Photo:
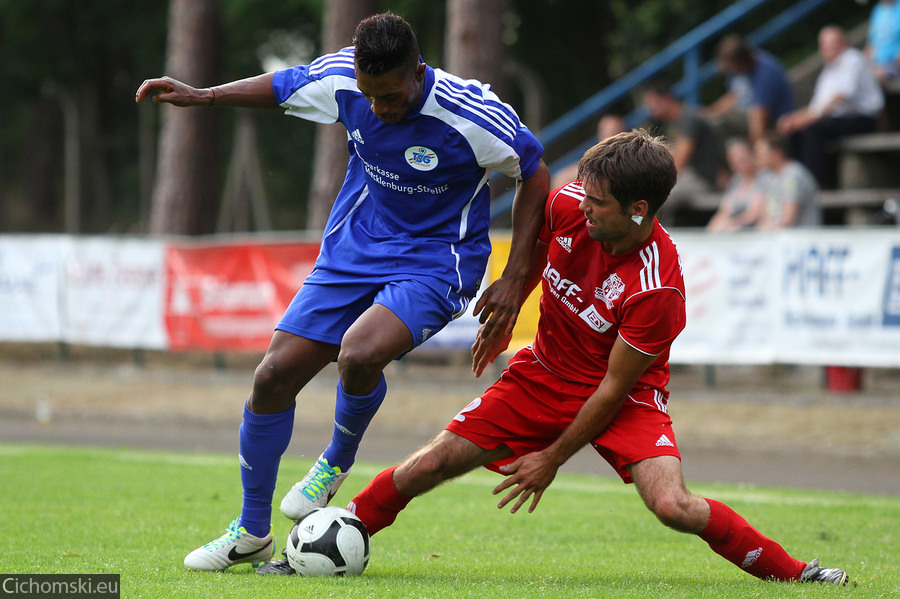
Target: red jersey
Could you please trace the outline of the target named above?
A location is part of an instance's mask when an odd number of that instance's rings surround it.
[[[671,237],[656,220],[650,237],[639,247],[622,255],[612,255],[603,250],[602,243],[589,237],[584,214],[578,207],[585,194],[580,180],[552,191],[545,207],[545,223],[540,235],[540,240],[548,245],[548,261],[543,273],[540,318],[533,351],[546,368],[561,377],[575,381],[598,385],[606,374],[611,350],[618,336],[641,353],[659,356],[639,379],[635,387],[664,389],[669,380],[668,356],[671,343],[685,326],[685,292],[680,259]]]

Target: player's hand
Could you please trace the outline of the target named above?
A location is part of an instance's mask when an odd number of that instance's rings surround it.
[[[486,336],[482,334],[483,330],[487,325],[482,325],[472,347],[472,369],[476,377],[480,377],[488,364],[492,364],[500,354],[504,352],[509,346],[511,339],[511,334],[507,334],[498,336]]]
[[[493,494],[497,495],[512,487],[499,503],[497,508],[502,509],[516,498],[515,504],[511,507],[510,512],[515,514],[531,497],[531,503],[527,512],[533,512],[540,500],[544,491],[554,480],[559,467],[545,452],[534,452],[521,457],[509,464],[500,467],[500,472],[510,475],[493,490]]]
[[[478,334],[485,337],[511,334],[515,325],[519,311],[523,302],[524,279],[518,279],[501,277],[487,288],[477,302],[472,314],[479,317],[479,322],[483,325]]]
[[[157,103],[167,103],[182,107],[199,105],[206,106],[212,103],[212,92],[207,89],[198,89],[185,84],[170,77],[166,77],[145,80],[138,89],[135,95],[135,102],[139,103],[145,98],[152,95],[152,100]]]

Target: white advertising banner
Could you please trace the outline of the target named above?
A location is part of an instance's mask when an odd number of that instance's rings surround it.
[[[782,306],[777,340],[779,361],[790,363],[832,364],[847,366],[897,366],[900,361],[900,230],[888,236],[871,231],[851,231],[804,232],[780,239],[778,251],[781,264],[777,290]]]
[[[0,236],[0,340],[19,342],[54,342],[60,340],[62,335],[60,307],[61,295],[61,272],[63,247],[67,242],[66,238],[58,236]]]
[[[740,234],[674,233],[684,265],[688,312],[688,326],[672,346],[671,360],[679,363],[737,364],[774,362],[826,365],[900,367],[900,229],[823,229]]]
[[[775,362],[772,321],[777,300],[773,285],[777,269],[776,256],[772,249],[773,238],[769,235],[737,234],[722,235],[674,233],[674,237],[681,257],[686,290],[687,326],[672,346],[671,361],[685,363],[727,363],[760,364]]]
[[[92,237],[72,238],[65,255],[63,271],[65,291],[62,305],[63,341],[76,344],[130,348],[163,349],[169,347],[164,320],[165,262],[165,243],[158,240]]]
[[[730,234],[674,231],[682,259],[687,293],[687,327],[672,345],[672,363],[719,364],[791,363],[841,366],[900,367],[900,229],[829,229]],[[221,261],[236,253],[254,254],[266,251],[300,256],[286,263],[310,265],[316,246],[297,244],[272,248],[264,244],[240,244],[225,252],[221,246],[200,242],[175,246],[167,241],[137,238],[0,235],[0,341],[29,342],[56,342],[129,348],[224,351],[249,350],[248,340],[234,335],[209,342],[201,334],[205,320],[178,328],[173,321],[185,315],[174,313],[166,303],[178,257],[190,256],[191,277],[228,277]],[[439,350],[469,348],[478,326],[469,306],[466,314],[424,345]],[[521,312],[517,329],[532,331],[538,317],[536,306]],[[289,291],[280,302],[277,313],[287,304],[297,282],[288,267]],[[252,279],[261,285],[277,278],[271,268]],[[249,259],[234,261],[245,279]],[[268,340],[269,324],[260,344]]]

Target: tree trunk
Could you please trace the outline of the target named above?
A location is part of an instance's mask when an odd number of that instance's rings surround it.
[[[495,92],[502,96],[503,84],[502,80],[504,53],[502,18],[509,0],[448,0],[447,7],[444,60],[448,72],[466,78],[473,78],[491,85]]]
[[[331,207],[344,179],[348,160],[347,133],[340,124],[329,125],[317,124],[312,181],[308,206],[307,229],[323,230]],[[326,2],[323,18],[322,53],[333,52],[350,45],[357,25],[364,18],[374,13],[376,3],[372,0],[344,0]]]
[[[162,124],[155,185],[152,197],[150,232],[154,234],[200,234],[212,232],[215,226],[219,179],[216,111],[200,107],[188,109],[162,105]],[[221,27],[218,0],[169,0],[169,34],[167,48],[166,74],[199,88],[217,84]]]

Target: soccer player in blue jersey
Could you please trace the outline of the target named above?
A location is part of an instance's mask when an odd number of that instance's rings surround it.
[[[179,106],[282,107],[291,115],[322,123],[340,122],[347,128],[349,156],[346,178],[329,216],[316,265],[286,311],[257,370],[239,434],[243,501],[240,515],[222,536],[188,554],[184,566],[200,570],[224,570],[235,563],[263,563],[273,557],[275,544],[271,531],[271,509],[279,460],[290,442],[297,394],[328,362],[337,361],[339,376],[332,441],[305,478],[290,490],[279,507],[293,521],[329,501],[353,464],[362,435],[386,395],[384,366],[416,347],[462,313],[478,291],[489,253],[489,176],[494,169],[520,181],[513,211],[513,238],[508,262],[501,276],[480,297],[473,310],[484,324],[483,335],[510,333],[521,305],[528,266],[543,219],[543,205],[549,191],[549,172],[541,159],[543,148],[514,112],[486,86],[430,67],[422,61],[414,32],[404,19],[387,12],[364,19],[356,29],[352,47],[316,59],[310,64],[200,90],[167,77],[145,81],[136,92],[137,103],[146,98]]]

